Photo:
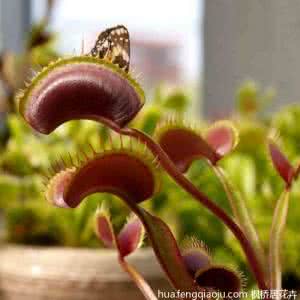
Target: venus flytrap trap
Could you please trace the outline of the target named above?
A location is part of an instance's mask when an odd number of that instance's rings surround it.
[[[48,134],[64,122],[75,119],[87,119],[99,121],[108,125],[121,127],[127,124],[132,119],[144,104],[144,95],[143,91],[137,82],[129,75],[120,69],[115,65],[100,59],[88,56],[80,56],[63,59],[60,59],[46,67],[34,78],[29,86],[22,92],[18,95],[20,111],[23,116],[28,123],[42,133]],[[65,105],[61,106],[60,100],[64,98]],[[28,109],[33,106],[35,109]]]
[[[64,208],[75,208],[89,195],[95,193],[109,193],[117,196],[123,200],[139,220],[132,219],[117,236],[110,222],[108,213],[104,208],[96,213],[96,233],[105,246],[117,248],[121,265],[139,287],[147,299],[155,299],[154,294],[146,283],[134,269],[126,263],[124,257],[133,252],[139,244],[143,225],[159,262],[173,287],[181,291],[194,292],[212,289],[225,292],[240,291],[242,287],[242,282],[238,273],[224,266],[214,264],[208,252],[197,243],[180,250],[171,231],[166,223],[139,205],[154,196],[160,188],[160,171],[164,170],[176,183],[222,221],[231,231],[239,241],[258,285],[261,290],[279,287],[280,270],[279,263],[279,253],[280,237],[285,223],[288,197],[282,197],[275,212],[272,233],[274,243],[270,245],[270,258],[271,272],[266,271],[267,261],[244,200],[235,189],[219,163],[223,157],[229,155],[238,142],[238,135],[232,123],[226,121],[218,122],[204,132],[186,125],[183,121],[175,119],[161,124],[157,129],[153,139],[144,133],[128,126],[144,105],[144,92],[129,70],[129,62],[126,58],[129,51],[129,45],[120,43],[129,38],[128,32],[120,31],[123,26],[118,26],[100,35],[92,54],[60,59],[52,63],[35,76],[24,91],[18,95],[20,111],[25,120],[37,131],[44,134],[49,134],[62,124],[70,120],[79,119],[94,120],[108,127],[120,135],[120,146],[104,150],[95,151],[92,145],[90,155],[82,153],[83,160],[71,158],[68,163],[63,160],[53,166],[54,173],[48,180],[45,194],[48,201],[57,206]],[[206,159],[224,186],[231,206],[234,219],[212,200],[202,193],[184,174],[196,159]],[[286,195],[290,189],[292,182],[298,175],[299,167],[294,170],[274,143],[270,141],[269,146],[271,157],[276,169],[286,183]],[[145,147],[131,147],[136,142]],[[130,141],[124,141],[126,135]],[[120,36],[115,40],[115,34]]]
[[[114,232],[113,226],[110,219],[111,219],[110,213],[106,201],[102,201],[101,206],[98,207],[95,216],[95,232],[98,238],[103,244],[106,248],[115,248],[116,246],[116,240]]]
[[[133,215],[129,217],[126,223],[120,232],[117,238],[118,243],[121,257],[124,257],[132,253],[137,249],[141,247],[144,239],[145,232],[141,222],[138,218]]]
[[[194,277],[194,276],[199,269],[203,269],[208,267],[212,265],[212,258],[206,245],[202,242],[193,237],[189,237],[184,240],[181,246],[181,253],[185,264],[190,274]]]

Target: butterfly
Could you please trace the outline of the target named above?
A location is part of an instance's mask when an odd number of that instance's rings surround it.
[[[127,72],[129,71],[130,57],[130,44],[129,33],[126,27],[122,25],[118,25],[114,27],[109,28],[104,31],[100,33],[93,48],[91,49],[90,56],[98,57],[102,59],[106,59],[119,66],[119,67]]]

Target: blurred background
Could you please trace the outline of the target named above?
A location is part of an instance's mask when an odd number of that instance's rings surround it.
[[[83,40],[86,52],[90,49],[101,30],[119,23],[127,26],[131,35],[132,53],[131,57],[133,69],[141,76],[147,89],[152,90],[158,83],[165,82],[172,85],[188,85],[196,90],[198,102],[202,100],[201,110],[207,117],[217,117],[231,113],[234,108],[233,98],[237,87],[246,79],[253,78],[263,85],[277,88],[277,100],[274,109],[284,104],[296,101],[298,97],[297,77],[300,64],[298,54],[299,26],[298,3],[292,4],[281,0],[269,1],[244,1],[230,0],[225,2],[215,1],[192,0],[187,3],[169,0],[145,2],[135,0],[129,3],[121,1],[100,1],[92,0],[72,2],[65,0],[57,0],[52,10],[49,22],[49,29],[58,34],[55,47],[62,54],[80,53]],[[12,50],[18,52],[23,51],[25,35],[32,24],[40,19],[47,9],[46,1],[30,0],[20,1],[16,0],[8,1],[3,0],[0,9],[0,49]]]
[[[235,0],[144,1],[98,0],[73,1],[69,0],[1,0],[0,5],[0,202],[3,243],[50,247],[98,248],[99,244],[93,233],[93,215],[98,202],[110,195],[95,195],[75,211],[67,211],[54,208],[46,204],[42,194],[42,175],[49,167],[50,162],[66,151],[75,152],[77,148],[90,142],[97,144],[100,136],[102,140],[107,141],[107,129],[92,122],[71,122],[61,127],[51,136],[40,136],[32,132],[19,116],[16,109],[15,96],[32,74],[60,56],[80,54],[83,48],[85,53],[90,51],[99,33],[108,27],[123,23],[129,30],[131,41],[131,67],[146,90],[147,104],[132,125],[152,135],[156,124],[168,114],[180,114],[195,117],[203,128],[212,120],[226,117],[236,122],[240,135],[240,143],[235,152],[223,161],[222,165],[246,201],[264,246],[267,250],[273,211],[283,185],[270,164],[264,142],[271,128],[275,128],[281,134],[286,154],[294,161],[300,160],[300,107],[298,103],[300,94],[299,83],[300,58],[299,54],[300,38],[300,1],[260,0],[243,1]],[[148,209],[162,217],[171,227],[179,241],[192,234],[207,243],[217,261],[235,266],[249,276],[248,289],[254,286],[239,245],[223,225],[176,186],[166,175],[162,192],[145,204]],[[291,209],[283,247],[285,287],[299,289],[300,283],[300,208],[299,204],[300,186],[296,182],[291,197]],[[195,162],[187,175],[200,188],[229,212],[228,202],[220,184],[205,163]],[[115,198],[112,203],[113,221],[117,228],[122,227],[129,210]]]
[[[192,0],[186,5],[179,1],[175,2],[170,0],[162,2],[157,0],[151,2],[134,1],[129,4],[123,1],[102,1],[90,0],[77,2],[65,1],[56,1],[51,14],[51,19],[49,23],[49,29],[58,34],[56,42],[56,49],[62,54],[80,53],[83,40],[86,53],[92,48],[99,33],[105,29],[123,23],[129,30],[131,37],[131,60],[133,69],[142,76],[147,89],[151,89],[163,81],[171,85],[194,84],[199,80],[202,67],[202,39],[201,34],[203,3],[197,0]],[[21,52],[24,48],[24,38],[32,23],[38,21],[47,9],[46,1],[27,0],[25,1],[2,1],[1,14],[1,36],[0,45],[1,49],[8,49]],[[12,17],[15,21],[13,26],[11,26]]]

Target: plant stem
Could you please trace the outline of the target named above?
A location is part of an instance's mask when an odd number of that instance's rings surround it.
[[[288,210],[290,190],[291,189],[287,187],[282,193],[279,198],[276,205],[273,218],[270,236],[269,252],[270,278],[270,288],[276,290],[281,290],[282,286],[281,277],[281,270],[280,251],[284,228],[285,228]]]
[[[149,136],[142,132],[132,128],[122,128],[110,126],[116,131],[120,133],[137,139],[144,143],[159,160],[160,164],[171,177],[185,190],[220,219],[229,228],[239,241],[244,251],[257,282],[260,289],[267,290],[268,288],[265,281],[264,272],[253,248],[251,244],[241,229],[224,210],[217,205],[210,199],[193,185],[176,167],[159,145],[152,140]]]
[[[129,265],[120,255],[119,258],[119,262],[124,271],[129,274],[129,275],[133,281],[140,290],[144,296],[146,300],[157,300],[157,298],[153,291],[149,285],[141,275],[141,274],[138,273],[133,266]]]
[[[251,218],[245,202],[240,193],[240,192],[235,189],[232,183],[228,177],[225,173],[221,166],[217,165],[213,165],[209,163],[212,168],[222,184],[225,191],[232,210],[234,216],[241,228],[244,230],[245,234],[251,243],[253,247],[260,262],[262,268],[266,271],[266,259],[263,247]]]

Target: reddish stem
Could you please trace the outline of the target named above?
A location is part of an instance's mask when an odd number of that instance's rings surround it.
[[[268,290],[268,288],[265,281],[264,274],[259,261],[251,244],[246,237],[244,233],[240,228],[227,213],[193,185],[182,173],[178,171],[176,167],[159,145],[152,140],[149,136],[142,132],[131,128],[125,128],[121,129],[114,126],[110,126],[116,131],[122,134],[136,138],[145,144],[159,160],[160,164],[171,177],[185,190],[220,219],[222,220],[225,225],[229,228],[239,241],[244,251],[260,289],[264,290]]]

